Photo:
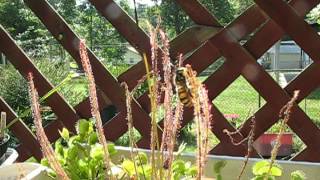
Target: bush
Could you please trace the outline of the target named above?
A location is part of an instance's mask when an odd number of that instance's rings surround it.
[[[12,108],[16,112],[20,115],[27,110],[30,106],[28,94],[28,89],[27,82],[15,68],[11,64],[3,66],[0,66],[0,94],[4,99]],[[55,86],[58,84],[69,75],[69,64],[64,62],[52,61],[43,59],[41,60],[36,60],[35,63],[38,68],[45,77]],[[87,95],[85,87],[79,91],[76,90],[80,88],[73,88],[73,85],[85,86],[85,82],[82,78],[68,82],[69,84],[64,85],[60,91],[66,99],[71,105],[75,105],[79,103]],[[31,124],[32,122],[31,114],[27,115],[29,116],[22,118],[27,124]]]

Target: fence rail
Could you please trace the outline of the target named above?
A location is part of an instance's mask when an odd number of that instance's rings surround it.
[[[292,96],[294,90],[300,89],[298,103],[302,101],[313,91],[319,87],[320,81],[317,75],[320,70],[318,47],[320,47],[320,37],[302,18],[314,7],[318,4],[319,0],[293,0],[289,1],[269,0],[255,0],[255,4],[248,9],[231,23],[224,27],[220,24],[213,15],[196,0],[175,0],[194,22],[196,26],[191,27],[171,41],[171,57],[176,58],[178,53],[188,54],[192,52],[190,56],[185,57],[184,64],[191,64],[196,71],[200,73],[221,57],[225,57],[225,62],[203,82],[209,90],[209,99],[214,100],[237,79],[242,76],[266,102],[255,114],[257,126],[255,140],[278,121],[278,113]],[[106,135],[109,140],[115,140],[127,132],[124,90],[120,86],[120,82],[126,82],[131,90],[146,72],[141,61],[122,74],[116,79],[111,74],[101,63],[97,57],[88,48],[90,61],[92,65],[97,85],[107,101],[101,101],[103,108],[111,104],[117,108],[118,114],[104,125]],[[283,88],[256,62],[268,49],[286,34],[290,35],[301,48],[313,59],[314,63],[309,66]],[[148,35],[112,0],[90,0],[91,4],[101,13],[138,52],[146,53],[150,63],[150,47]],[[79,49],[78,50],[79,39],[66,22],[45,0],[24,0],[25,4],[30,8],[67,52],[80,64]],[[289,126],[300,138],[308,146],[292,160],[303,160],[320,162],[320,158],[317,154],[320,144],[315,140],[320,139],[320,131],[310,118],[299,106],[294,105],[292,118],[289,122]],[[81,117],[90,117],[88,99],[72,108],[57,92],[45,102],[59,118],[45,128],[51,141],[55,141],[58,137],[58,129],[64,126],[72,130],[76,121]],[[1,26],[0,33],[0,50],[24,77],[31,70],[35,75],[36,86],[41,96],[53,88],[53,87],[37,69],[26,55]],[[211,130],[221,142],[210,152],[214,154],[241,156],[246,154],[246,146],[234,146],[223,132],[223,128],[233,132],[235,128],[226,119],[217,106],[213,105],[212,111],[214,122]],[[133,114],[134,126],[142,136],[138,144],[141,147],[148,147],[150,140],[150,107],[147,92],[140,97],[133,101]],[[19,147],[22,161],[33,155],[39,160],[41,153],[33,147],[38,147],[37,141],[26,130],[19,121],[12,129],[22,143]],[[242,128],[236,138],[240,140],[250,132],[250,121],[248,118],[244,123]],[[185,109],[182,127],[193,119],[192,109]],[[0,110],[11,114],[10,118],[14,118],[14,114],[2,100]],[[120,13],[118,18],[113,18],[106,10],[108,6]],[[248,41],[242,45],[239,40],[254,33]],[[159,56],[163,53],[159,48]]]

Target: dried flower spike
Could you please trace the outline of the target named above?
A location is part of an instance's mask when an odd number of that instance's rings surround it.
[[[108,172],[110,172],[112,178],[111,165],[107,142],[105,137],[104,134],[103,126],[99,110],[99,106],[98,101],[96,88],[95,81],[93,74],[93,73],[89,59],[86,46],[84,41],[82,40],[81,39],[79,48],[82,65],[89,82],[89,96],[91,108],[91,113],[93,118],[94,118],[98,136],[99,142],[102,144],[104,152],[104,161],[106,168],[106,175],[108,178]]]
[[[38,93],[35,87],[33,79],[33,74],[30,72],[28,75],[29,88],[29,92],[30,96],[32,113],[34,120],[34,124],[36,128],[36,135],[41,147],[44,157],[47,158],[50,165],[53,170],[57,173],[58,177],[64,180],[68,180],[69,178],[66,173],[63,169],[58,161],[58,160],[55,155],[55,153],[45,133],[44,129],[42,125],[42,120],[40,111],[39,98]]]

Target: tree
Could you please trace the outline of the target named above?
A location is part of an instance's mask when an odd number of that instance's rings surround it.
[[[100,16],[99,14],[91,4],[87,2],[82,2],[78,7],[79,14],[77,22],[75,22],[74,26],[77,33],[81,35],[84,38],[88,40],[88,44],[91,48],[96,54],[104,59],[106,63],[118,64],[122,63],[124,58],[123,56],[126,51],[125,40],[108,21],[106,21],[104,17]]]
[[[23,48],[27,49],[30,54],[37,56],[40,51],[44,51],[46,49],[45,47],[49,39],[48,33],[46,32],[44,27],[39,20],[24,4],[22,0],[6,0],[4,1],[0,1],[0,23],[13,37]]]
[[[171,0],[162,0],[160,6],[161,16],[168,33],[169,33],[170,37],[174,36],[180,33],[188,27],[192,25],[193,24],[192,22],[186,14],[176,2]],[[224,25],[231,22],[233,19],[235,15],[233,6],[226,0],[200,0],[201,3],[218,19],[220,23]]]
[[[229,1],[225,0],[201,0],[200,2],[216,17],[221,24],[225,25],[229,23],[234,19],[235,13],[234,13],[235,11]]]
[[[237,16],[241,14],[242,13],[253,4],[254,4],[254,1],[252,0],[230,0],[230,2],[232,5],[235,11],[235,15]]]
[[[160,10],[162,12],[160,12],[162,19],[167,31],[171,37],[181,33],[183,31],[189,26],[193,24],[192,23],[188,16],[186,14],[176,2],[171,0],[163,0],[161,1]]]
[[[315,22],[319,24],[320,22],[320,5],[317,6],[313,9],[312,10],[306,17],[307,17],[307,21],[309,21],[311,23],[315,23]]]
[[[77,2],[76,4],[76,0],[49,0],[50,4],[58,11],[60,15],[62,15],[67,22],[72,24],[73,20],[75,20],[78,14],[78,12],[76,8]]]

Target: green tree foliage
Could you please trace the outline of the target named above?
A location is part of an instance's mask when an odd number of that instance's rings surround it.
[[[163,23],[170,37],[172,37],[180,33],[193,24],[193,23],[190,19],[186,14],[176,2],[171,0],[162,0],[160,5],[159,8]],[[202,3],[218,20],[221,24],[225,25],[229,23],[233,20],[236,13],[235,7],[228,1],[224,0],[200,0],[200,3]],[[156,8],[153,12],[157,12]],[[245,0],[248,1],[250,0]],[[236,7],[239,8],[241,7]]]
[[[22,0],[0,0],[0,23],[18,42],[23,47],[29,50],[35,55],[36,49],[41,49],[46,42],[47,44],[48,40],[47,35],[43,25],[40,22],[33,14],[24,4]],[[47,38],[41,38],[45,36]]]
[[[49,0],[49,1],[53,6],[65,19],[68,23],[72,23],[76,18],[79,13],[75,7],[77,6],[76,0]]]
[[[225,25],[231,22],[234,18],[235,14],[235,10],[229,2],[230,1],[224,0],[200,0],[201,3],[216,17],[221,24]]]
[[[123,56],[126,51],[126,41],[106,19],[100,15],[90,3],[86,2],[82,2],[78,7],[78,11],[82,13],[80,13],[76,23],[74,23],[74,29],[81,37],[86,39],[89,46],[98,56],[103,58],[105,63],[110,64],[123,64]]]
[[[253,4],[254,4],[254,1],[252,0],[230,0],[230,2],[233,7],[235,11],[235,15],[237,16],[244,12],[247,9]]]
[[[160,5],[162,21],[166,27],[167,31],[169,34],[171,36],[179,34],[189,26],[193,23],[191,21],[189,18],[181,8],[175,1],[169,0],[162,0]]]
[[[117,32],[110,23],[100,16],[93,6],[86,1],[68,0],[49,0],[49,2],[77,33],[83,38],[87,39],[87,43],[94,51],[97,55],[109,63],[115,64],[119,64],[123,62],[123,56],[126,51],[126,42]],[[4,27],[25,50],[34,57],[44,56],[49,54],[61,54],[61,59],[66,59],[62,48],[54,39],[37,17],[27,7],[22,0],[0,0],[0,24],[4,26]],[[121,0],[120,3],[127,4],[127,0]],[[53,58],[51,57],[41,57],[44,58]],[[126,7],[130,9],[128,5]]]
[[[319,25],[320,21],[320,5],[316,6],[307,16],[307,21],[311,22],[312,23],[318,23]]]

